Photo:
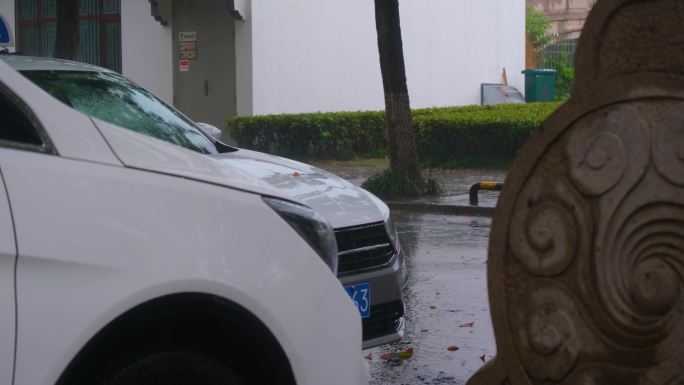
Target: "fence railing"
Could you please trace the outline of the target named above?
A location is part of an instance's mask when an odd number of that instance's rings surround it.
[[[564,61],[568,66],[573,66],[574,56],[576,51],[578,39],[565,39],[555,41],[549,44],[536,55],[536,64],[537,68],[558,68]]]

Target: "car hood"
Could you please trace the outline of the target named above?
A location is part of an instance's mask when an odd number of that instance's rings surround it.
[[[315,209],[330,221],[333,226],[337,228],[385,220],[390,215],[386,205],[373,195],[362,189],[335,175],[318,168],[300,162],[254,151],[241,149],[235,152],[211,156],[227,168],[237,169],[265,183],[295,200]]]
[[[205,155],[98,120],[93,119],[116,155],[125,166],[151,171],[180,176],[256,193],[288,199],[308,206],[316,210],[328,220],[334,228],[339,228],[380,221],[387,219],[390,211],[383,202],[368,192],[332,174],[318,168],[299,162],[258,152],[241,149],[237,151],[214,155]]]

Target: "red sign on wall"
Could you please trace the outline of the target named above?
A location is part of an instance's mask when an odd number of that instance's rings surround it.
[[[179,60],[179,71],[181,72],[185,72],[189,71],[189,60]]]

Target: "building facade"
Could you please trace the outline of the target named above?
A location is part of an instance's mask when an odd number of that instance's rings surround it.
[[[557,37],[558,40],[578,39],[590,10],[593,8],[597,0],[526,0],[526,5],[544,13],[551,23],[550,33]]]
[[[81,0],[79,22],[79,56],[77,60],[103,66],[121,72],[120,0]],[[17,49],[21,52],[33,56],[51,56],[54,50],[56,31],[57,9],[57,0],[16,0],[16,17]]]
[[[119,71],[178,107],[193,119],[223,126],[227,115],[239,115],[382,109],[384,104],[376,37],[373,2],[366,0],[335,1],[331,0],[81,0],[81,46],[84,60]],[[401,0],[400,7],[403,39],[409,92],[413,107],[479,104],[481,83],[501,83],[506,71],[508,84],[524,90],[521,72],[525,65],[524,0],[480,0],[473,2],[446,0]],[[53,0],[3,0],[0,10],[14,30],[16,46],[26,54],[50,55],[50,36],[54,36]]]
[[[545,53],[542,60],[538,57],[530,60],[528,55],[528,65],[547,67],[553,67],[562,61],[567,61],[572,64],[580,35],[587,17],[597,0],[526,0],[527,6],[542,12],[551,23],[548,33],[553,36],[551,43],[544,48]],[[532,52],[531,47],[527,47],[528,53]],[[534,56],[533,52],[530,56]]]

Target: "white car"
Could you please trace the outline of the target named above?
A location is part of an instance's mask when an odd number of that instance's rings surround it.
[[[0,60],[0,385],[96,384],[362,384],[368,381],[368,368],[361,354],[361,323],[358,311],[335,275],[337,256],[334,231],[326,219],[288,194],[235,168],[222,167],[220,160],[89,117],[66,106]],[[188,147],[212,144],[190,132]]]
[[[210,133],[213,127],[200,123],[195,123],[138,85],[108,69],[82,63],[54,59],[13,55],[0,55],[0,59],[65,104],[98,120],[97,125],[122,163],[127,166],[203,180],[245,189],[277,190],[279,194],[318,211],[334,228],[338,249],[337,276],[356,305],[362,319],[363,349],[396,341],[402,337],[404,328],[402,288],[406,281],[406,272],[403,252],[387,206],[371,194],[332,174],[302,163],[266,154],[225,145]],[[154,154],[158,152],[158,139],[188,149],[170,159]],[[117,131],[107,122],[130,130],[110,135],[111,130]],[[210,159],[196,162],[199,154]]]

